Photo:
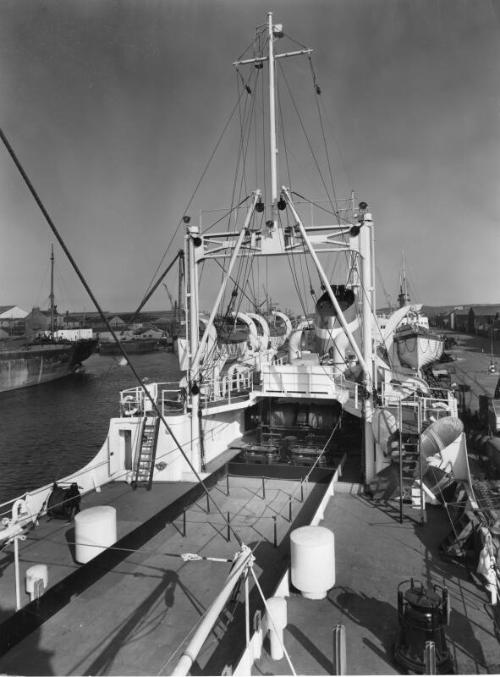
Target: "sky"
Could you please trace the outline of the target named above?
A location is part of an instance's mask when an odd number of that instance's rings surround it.
[[[166,258],[162,258],[235,102],[235,76],[232,62],[243,52],[270,10],[289,36],[314,49],[313,64],[322,92],[337,191],[347,196],[351,190],[368,202],[375,221],[378,305],[396,298],[403,251],[413,300],[432,305],[500,302],[500,142],[500,0],[174,0],[0,0],[0,125],[103,309],[117,312],[135,308],[159,265],[164,268],[183,241],[178,234]],[[45,306],[49,295],[49,254],[54,238],[3,146],[0,150],[0,305]],[[93,310],[91,302],[56,243],[56,292],[60,310]],[[200,191],[199,199],[223,195],[223,181],[232,182],[229,147],[216,167],[212,193]],[[272,295],[283,307],[295,305],[290,288],[276,274]],[[161,286],[146,308],[171,307]],[[304,172],[304,191],[315,197],[308,172]],[[189,210],[195,220],[203,205],[194,201]],[[175,278],[168,278],[169,289],[175,291]]]

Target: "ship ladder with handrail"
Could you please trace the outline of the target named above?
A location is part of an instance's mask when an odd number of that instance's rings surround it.
[[[402,407],[400,402],[399,411],[399,428],[400,432],[399,451],[399,480],[400,522],[403,518],[403,502],[411,503],[411,507],[420,512],[420,521],[425,523],[425,497],[423,488],[422,463],[420,445],[420,434],[422,430],[422,419],[421,402],[415,402],[416,426],[411,426],[412,430],[408,430],[408,426],[404,426]]]
[[[151,489],[156,455],[157,442],[159,430],[160,419],[157,415],[146,414],[143,421],[140,439],[140,446],[135,469],[135,477],[132,485],[134,489],[140,486],[144,486],[149,490]]]

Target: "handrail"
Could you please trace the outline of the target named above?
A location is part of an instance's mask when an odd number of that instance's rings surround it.
[[[206,639],[212,630],[221,612],[231,595],[240,578],[251,564],[254,558],[252,551],[245,544],[238,553],[232,568],[221,591],[217,596],[201,621],[194,635],[189,643],[171,674],[176,676],[188,674],[202,647]]]

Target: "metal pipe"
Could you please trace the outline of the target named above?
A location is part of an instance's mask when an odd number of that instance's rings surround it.
[[[145,296],[131,318],[130,323],[134,322],[139,313],[146,304],[175,263],[179,258],[184,257],[184,252],[180,249],[172,261],[167,267],[150,290]]]
[[[304,226],[294,205],[290,194],[287,188],[283,187],[282,189],[299,228],[305,243],[313,259],[319,274],[335,310],[340,323],[346,335],[367,378],[371,381],[371,374],[363,356],[350,330],[337,300],[331,289],[331,286],[317,255],[312,246],[308,237]]]
[[[250,642],[250,607],[249,584],[249,574],[248,567],[244,574],[244,581],[245,603],[245,644],[246,652],[248,653]]]
[[[271,177],[271,206],[274,214],[275,205],[277,198],[277,159],[276,136],[275,105],[275,89],[274,80],[275,76],[274,51],[274,40],[273,29],[272,12],[268,12],[268,34],[269,56],[269,105],[270,127],[270,143]]]
[[[436,652],[435,645],[434,641],[426,641],[425,643],[424,654],[425,674],[429,675],[433,675],[437,674],[436,665]]]
[[[14,540],[14,550],[15,572],[15,577],[16,599],[16,611],[20,610],[21,606],[20,589],[20,582],[19,559],[19,553],[18,536],[15,536],[13,540]]]
[[[346,675],[346,643],[345,626],[341,624],[337,624],[333,629],[333,675]]]
[[[229,599],[240,577],[249,566],[253,560],[253,555],[248,546],[243,546],[238,554],[228,577],[222,589],[208,610],[198,627],[195,633],[177,664],[170,675],[176,676],[187,675],[197,657],[199,652],[217,620],[222,610]]]
[[[195,375],[200,363],[203,350],[207,342],[210,330],[213,325],[214,321],[216,315],[237,257],[250,222],[256,203],[260,196],[260,191],[255,191],[253,195],[253,199],[245,219],[245,221],[240,233],[229,262],[228,269],[224,277],[216,299],[202,337],[197,347],[196,353],[193,358],[191,368],[191,374],[193,378]],[[195,329],[192,326],[192,331]]]
[[[359,247],[361,259],[362,309],[362,326],[363,356],[366,363],[370,368],[370,372],[364,371],[364,384],[367,388],[374,380],[375,363],[373,357],[372,314],[374,310],[372,306],[372,293],[371,236],[370,226],[372,222],[371,215],[365,213],[364,222],[359,235]],[[372,427],[373,409],[371,398],[363,398],[364,439],[365,463],[364,473],[366,481],[370,481],[376,473],[375,450],[375,444]]]

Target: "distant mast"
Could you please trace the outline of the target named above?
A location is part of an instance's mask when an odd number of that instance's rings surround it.
[[[400,273],[400,291],[398,297],[399,307],[402,308],[410,303],[410,299],[406,277],[405,264],[405,258],[403,252],[402,261],[402,269]]]

